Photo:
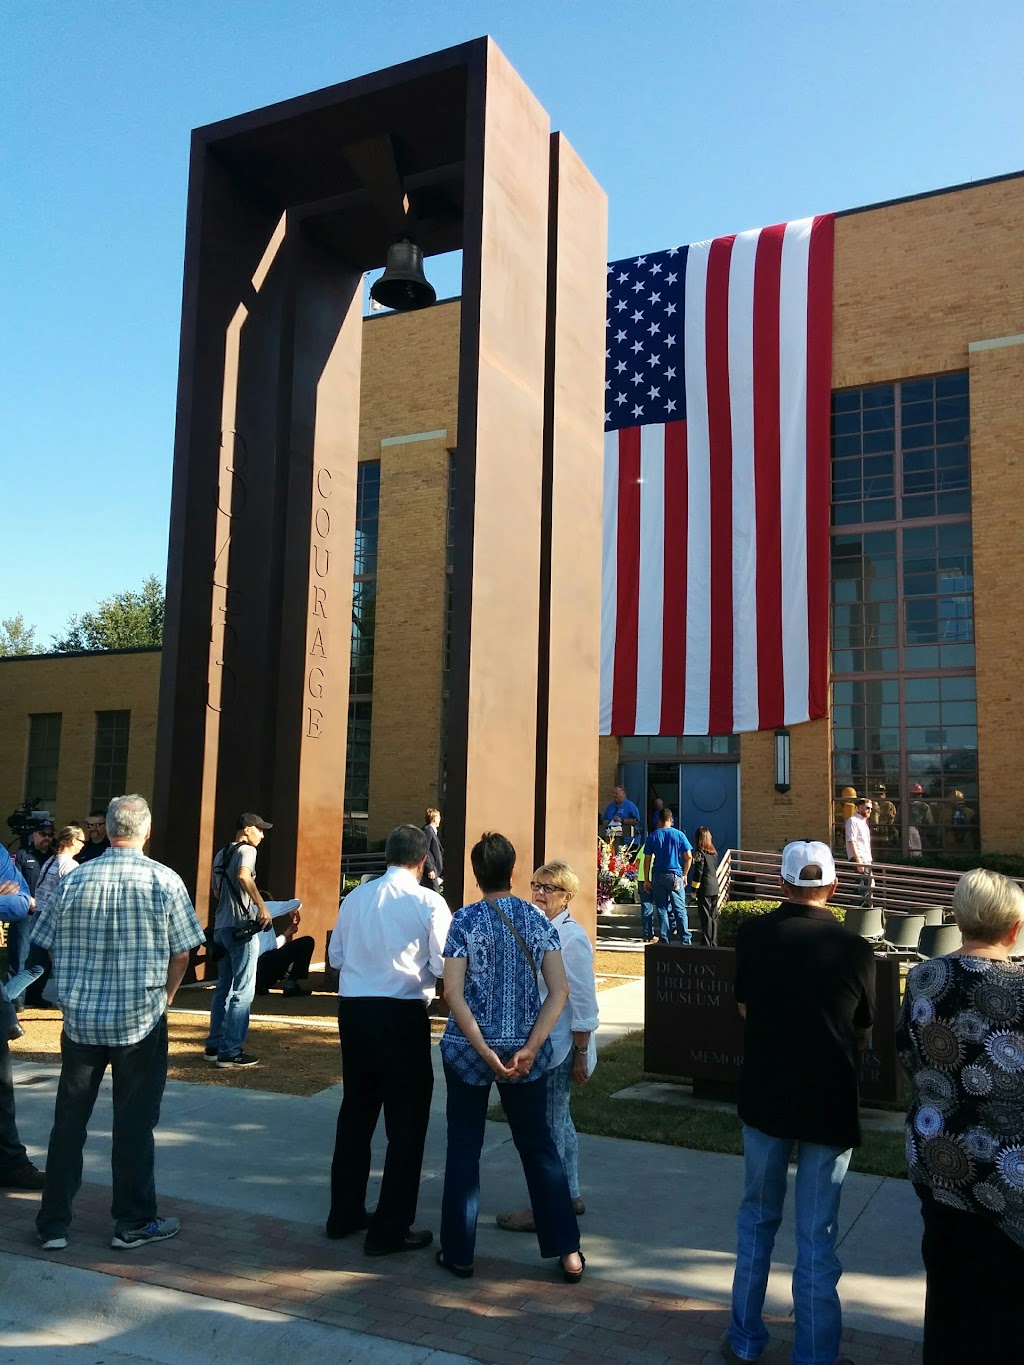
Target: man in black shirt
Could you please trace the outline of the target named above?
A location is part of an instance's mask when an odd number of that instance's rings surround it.
[[[110,842],[107,836],[105,819],[106,810],[90,812],[86,824],[88,838],[86,843],[75,859],[81,866],[96,857],[102,856],[110,847]]]
[[[796,1264],[793,1277],[795,1320],[794,1359],[813,1365],[837,1365],[842,1326],[837,1285],[842,1269],[835,1251],[841,1189],[854,1147],[860,1143],[857,1050],[867,1044],[874,1011],[874,959],[868,942],[842,928],[826,904],[838,887],[834,859],[827,845],[816,840],[788,843],[782,854],[782,887],[786,900],[775,911],[742,924],[736,946],[736,999],[746,1023],[738,1112],[743,1123],[745,1188],[737,1220],[738,1243],[730,1325],[722,1349],[726,1360],[754,1361],[770,1340],[762,1314],[775,1235],[781,1221],[790,1156],[796,1146]]]

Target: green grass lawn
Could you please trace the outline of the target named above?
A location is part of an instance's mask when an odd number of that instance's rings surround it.
[[[578,1132],[739,1155],[742,1151],[741,1127],[735,1112],[665,1104],[639,1100],[610,1100],[612,1094],[646,1079],[678,1082],[678,1078],[653,1076],[643,1071],[643,1032],[637,1031],[602,1049],[594,1076],[585,1086],[574,1088],[571,1105],[573,1119]],[[863,1144],[854,1151],[850,1169],[871,1174],[906,1178],[903,1138],[901,1132],[865,1132]],[[505,1119],[499,1103],[491,1107],[489,1118]]]

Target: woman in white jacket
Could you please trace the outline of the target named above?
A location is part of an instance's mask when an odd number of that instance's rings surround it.
[[[548,1121],[566,1172],[576,1214],[584,1214],[585,1206],[580,1194],[577,1134],[571,1118],[569,1101],[573,1084],[585,1084],[597,1064],[595,1034],[599,1021],[594,965],[594,949],[586,932],[571,916],[568,906],[579,890],[579,878],[569,864],[554,860],[536,869],[531,885],[534,903],[558,931],[569,990],[569,998],[550,1035],[554,1058],[546,1079],[548,1099]],[[529,1232],[535,1231],[531,1209],[497,1215],[497,1225],[505,1230]],[[542,1001],[546,992],[542,982],[540,988]]]

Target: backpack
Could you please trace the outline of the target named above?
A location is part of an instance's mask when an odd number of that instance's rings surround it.
[[[229,875],[230,865],[235,853],[242,845],[242,841],[236,841],[221,849],[214,858],[211,870],[211,887],[215,897],[219,903],[223,888],[225,876]],[[237,889],[237,879],[233,879]]]

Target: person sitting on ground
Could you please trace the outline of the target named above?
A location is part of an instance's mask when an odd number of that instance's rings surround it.
[[[549,1036],[567,1000],[568,989],[557,930],[538,915],[534,907],[510,892],[516,856],[512,843],[499,833],[485,833],[470,852],[473,871],[483,897],[455,912],[444,950],[444,986],[451,1013],[440,1046],[447,1086],[447,1143],[438,1264],[460,1278],[472,1276],[479,1197],[480,1163],[491,1083],[495,1080],[526,1178],[542,1258],[559,1257],[565,1281],[579,1283],[584,1269],[577,1222],[564,1166],[548,1124],[546,1075],[554,1055]],[[538,985],[542,975],[548,992],[542,1004]]]
[[[265,900],[266,907],[272,919],[272,927],[257,934],[260,953],[257,963],[255,994],[267,995],[272,986],[281,983],[283,996],[294,996],[306,994],[300,983],[307,979],[315,942],[312,936],[295,937],[301,920],[301,900],[281,901]]]
[[[570,995],[551,1033],[553,1063],[546,1076],[548,1122],[565,1169],[574,1211],[579,1216],[586,1211],[580,1192],[577,1135],[569,1108],[572,1086],[586,1084],[596,1067],[597,1055],[594,1035],[600,1021],[594,971],[594,949],[584,928],[570,916],[569,905],[579,890],[579,878],[568,863],[553,860],[536,869],[531,887],[535,903],[557,929],[562,950],[562,957]],[[496,1221],[503,1230],[530,1232],[536,1231],[531,1208],[514,1213],[497,1214]],[[541,986],[542,1000],[547,987]]]
[[[1007,1362],[1021,1359],[1019,1293],[1024,1271],[1024,965],[1010,961],[1024,920],[1024,892],[1004,875],[977,868],[961,877],[953,897],[953,912],[963,940],[959,951],[920,963],[909,974],[896,1032],[898,1052],[913,1086],[905,1136],[909,1175],[920,1201],[923,1223],[922,1254],[925,1267],[924,1358],[928,1365],[961,1365],[965,1362]]]

